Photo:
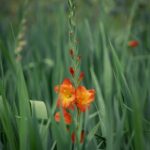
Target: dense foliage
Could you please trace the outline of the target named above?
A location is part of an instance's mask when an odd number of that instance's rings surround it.
[[[59,123],[55,120],[55,114],[57,111],[57,103],[58,95],[54,92],[54,87],[61,84],[65,78],[71,78],[69,70],[71,63],[69,37],[69,23],[68,18],[70,11],[67,0],[38,0],[24,1],[18,0],[1,0],[0,3],[0,149],[9,150],[52,150],[87,149],[128,150],[148,150],[150,146],[150,62],[150,4],[149,0],[136,0],[132,1],[128,0],[76,0],[75,15],[74,25],[76,29],[76,44],[81,61],[79,69],[84,72],[84,79],[81,84],[90,89],[96,89],[95,98],[90,107],[82,116],[79,123],[80,129],[76,134],[77,138],[76,142],[72,142],[72,134],[67,130],[65,122],[63,119],[63,112],[60,112]],[[73,116],[76,117],[76,113],[72,113]],[[84,139],[81,133],[84,131]],[[83,140],[80,143],[80,135]],[[73,125],[70,130],[75,127]]]

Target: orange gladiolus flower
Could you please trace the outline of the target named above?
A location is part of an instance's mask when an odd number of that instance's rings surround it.
[[[89,108],[91,102],[93,102],[95,97],[95,90],[94,89],[90,90],[88,90],[83,86],[79,86],[76,90],[76,104],[79,109],[81,110],[79,111],[85,112],[87,108]]]
[[[58,99],[58,103],[57,103],[59,107],[60,105],[64,108],[69,108],[73,107],[73,105],[75,101],[75,89],[72,84],[70,80],[69,79],[65,79],[61,85],[55,87],[55,90],[58,94],[59,92]]]
[[[137,40],[133,40],[128,42],[128,46],[133,48],[138,46],[139,44],[139,42]]]
[[[66,124],[71,124],[72,120],[71,115],[65,110],[63,110],[64,120]],[[60,121],[60,112],[57,112],[55,115],[55,121],[58,122]]]

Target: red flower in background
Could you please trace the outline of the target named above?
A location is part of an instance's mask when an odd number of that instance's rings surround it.
[[[139,44],[140,43],[136,40],[133,40],[128,42],[128,46],[134,48],[138,46]]]

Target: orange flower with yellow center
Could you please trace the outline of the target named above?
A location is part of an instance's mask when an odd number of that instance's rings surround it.
[[[87,108],[89,108],[91,102],[93,102],[95,97],[95,90],[94,89],[88,90],[83,86],[79,86],[76,90],[76,104],[79,110],[83,112],[85,112]]]
[[[58,97],[58,101],[57,105],[60,106],[60,105],[64,108],[68,108],[72,107],[75,101],[75,89],[72,84],[70,80],[69,79],[65,79],[61,85],[55,87],[55,91],[59,94]]]

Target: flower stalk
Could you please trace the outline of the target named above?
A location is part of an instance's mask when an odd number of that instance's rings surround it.
[[[84,77],[84,73],[80,71],[81,56],[78,55],[78,49],[76,32],[75,15],[75,8],[76,8],[75,4],[75,0],[68,0],[69,8],[69,16],[68,21],[69,19],[69,52],[71,60],[71,65],[69,69],[70,75],[71,75],[71,79],[67,78],[63,81],[61,85],[57,85],[55,88],[56,93],[58,93],[58,99],[57,104],[58,108],[61,107],[63,111],[64,120],[67,125],[71,125],[73,122],[73,118],[72,120],[70,113],[69,115],[69,110],[76,111],[76,115],[77,114],[75,123],[76,125],[75,131],[72,134],[72,141],[74,144],[75,140],[75,138],[78,144],[79,143],[84,141],[83,140],[84,135],[81,131],[82,127],[80,126],[81,124],[81,113],[84,113],[88,108],[89,110],[90,104],[94,101],[95,95],[95,89],[87,90],[84,86],[80,85]],[[60,122],[60,113],[56,111],[55,118],[56,122]],[[76,133],[78,138],[79,136],[81,139],[76,138],[76,137]],[[80,136],[81,133],[81,137]]]

